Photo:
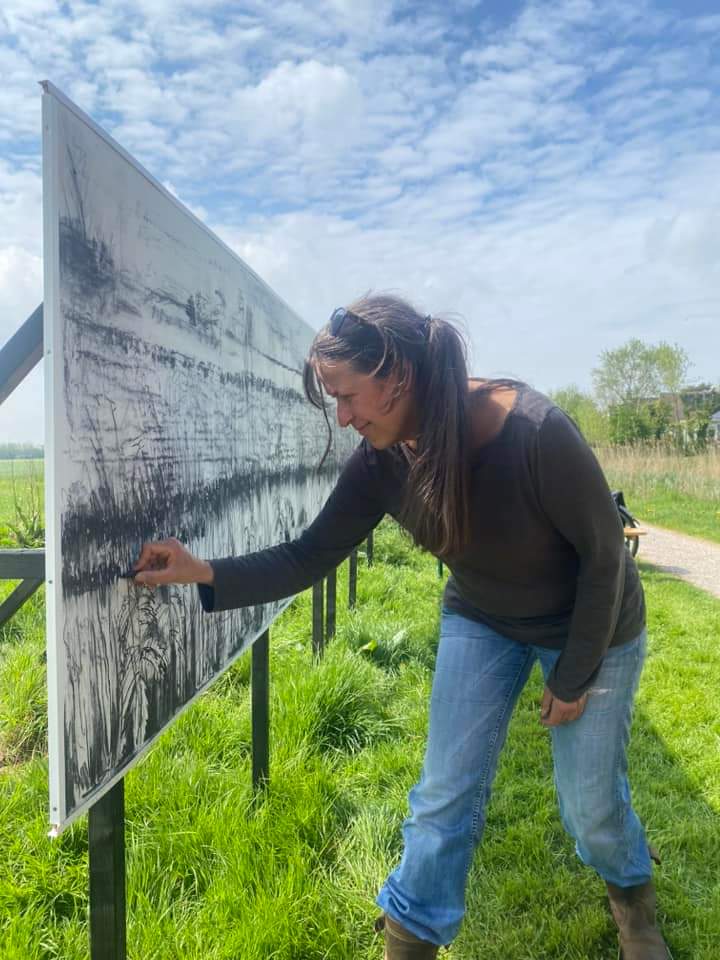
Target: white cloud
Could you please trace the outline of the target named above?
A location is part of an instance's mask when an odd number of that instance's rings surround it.
[[[290,138],[303,155],[310,147],[313,152],[338,155],[349,149],[358,132],[362,117],[363,106],[361,93],[354,78],[340,65],[328,66],[314,59],[298,64],[282,62],[256,85],[238,90],[230,98],[231,120],[244,125],[244,136],[251,143],[286,143]]]
[[[0,221],[3,225],[3,233],[0,239],[0,249],[23,249],[33,254],[39,254],[41,243],[42,217],[42,184],[37,161],[31,166],[27,162],[25,166],[15,165],[0,160]],[[4,275],[10,277],[10,273]]]
[[[42,300],[42,261],[40,256],[17,246],[8,245],[0,248],[0,288],[3,292],[3,302],[2,319],[0,323],[0,341],[4,342],[17,330]]]
[[[494,29],[480,5],[476,27],[462,27],[438,5],[395,5],[390,0],[245,3],[242,7],[198,0],[103,0],[99,4],[5,0],[0,55],[7,109],[0,119],[0,217],[5,227],[0,265],[0,316],[24,318],[39,298],[40,208],[38,78],[50,77],[220,232],[283,297],[316,326],[336,307],[369,287],[398,289],[431,310],[463,312],[473,336],[477,373],[513,373],[548,388],[575,380],[586,385],[599,351],[633,336],[681,341],[695,361],[694,375],[720,379],[720,177],[720,129],[717,100],[720,71],[711,54],[718,18],[673,17],[649,0],[528,4],[504,29]]]
[[[89,44],[86,52],[85,65],[90,72],[119,70],[126,71],[132,68],[149,68],[158,55],[147,37],[140,40],[128,41],[108,35],[102,34],[93,38]]]
[[[39,254],[31,254],[20,246],[0,246],[0,348],[16,332],[42,300],[42,262]],[[43,388],[42,371],[36,368],[20,385],[0,407],[0,442],[20,442],[29,440],[43,442]]]

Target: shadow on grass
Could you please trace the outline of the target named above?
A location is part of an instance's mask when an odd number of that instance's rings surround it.
[[[537,714],[541,685],[535,673],[514,717],[491,800],[485,837],[477,851],[468,890],[468,910],[464,926],[453,948],[454,960],[539,960],[606,960],[617,955],[617,935],[607,904],[604,884],[593,870],[584,866],[574,853],[574,844],[561,827],[552,778],[552,763],[548,739],[537,736]],[[629,764],[634,806],[645,827],[650,842],[658,848],[662,862],[655,870],[660,922],[675,960],[717,960],[720,937],[720,884],[717,867],[720,857],[720,810],[712,794],[720,778],[720,757],[709,754],[704,775],[682,751],[682,723],[676,724],[677,742],[670,742],[641,703],[635,709]],[[658,698],[656,709],[660,712],[667,706]],[[704,742],[713,743],[707,729]]]

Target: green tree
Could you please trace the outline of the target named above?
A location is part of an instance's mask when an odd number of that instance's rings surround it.
[[[673,411],[675,422],[682,420],[684,416],[684,411],[681,396],[681,391],[685,383],[691,363],[685,350],[677,344],[672,345],[663,341],[651,348],[653,360],[657,368],[658,377],[662,390],[672,396],[673,402]]]
[[[615,350],[606,350],[601,353],[599,366],[592,371],[593,382],[598,400],[605,406],[635,407],[643,400],[657,395],[660,391],[660,376],[653,349],[635,337]]]
[[[665,400],[641,400],[630,403],[613,404],[609,410],[609,427],[610,441],[614,444],[625,444],[640,441],[651,441],[661,439],[668,429],[673,420],[671,407]]]
[[[638,407],[647,401],[658,399],[663,393],[670,394],[674,400],[674,413],[676,421],[681,419],[683,411],[680,401],[680,394],[690,366],[690,360],[685,350],[677,344],[670,344],[664,341],[654,344],[646,344],[634,337],[618,349],[602,351],[598,367],[593,372],[593,382],[598,399],[605,407],[618,406]]]
[[[609,442],[610,438],[609,418],[590,395],[583,392],[575,383],[554,392],[549,395],[554,403],[569,415],[575,422],[588,442],[593,445],[599,445]]]
[[[662,341],[651,348],[653,359],[656,366],[661,385],[665,391],[674,395],[679,395],[685,383],[691,363],[685,350],[677,344],[672,344]]]

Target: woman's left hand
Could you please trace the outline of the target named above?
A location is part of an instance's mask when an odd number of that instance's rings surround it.
[[[554,696],[551,690],[546,686],[543,694],[540,721],[545,727],[552,727],[574,721],[582,715],[587,701],[587,693],[585,693],[577,700],[569,702],[563,701]]]

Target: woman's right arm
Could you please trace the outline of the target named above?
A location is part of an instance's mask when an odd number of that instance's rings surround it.
[[[162,569],[154,570],[147,564],[163,562],[157,551],[172,541],[146,545],[135,567],[139,571],[135,578],[136,582],[152,585],[173,582],[196,582],[199,586],[201,601],[206,611],[219,611],[278,600],[298,593],[320,580],[343,561],[382,519],[385,508],[376,464],[370,464],[368,447],[364,441],[355,450],[345,465],[334,489],[314,522],[295,540],[242,556],[204,561],[194,557],[176,541],[169,554],[170,563]],[[184,577],[175,580],[172,574]]]

